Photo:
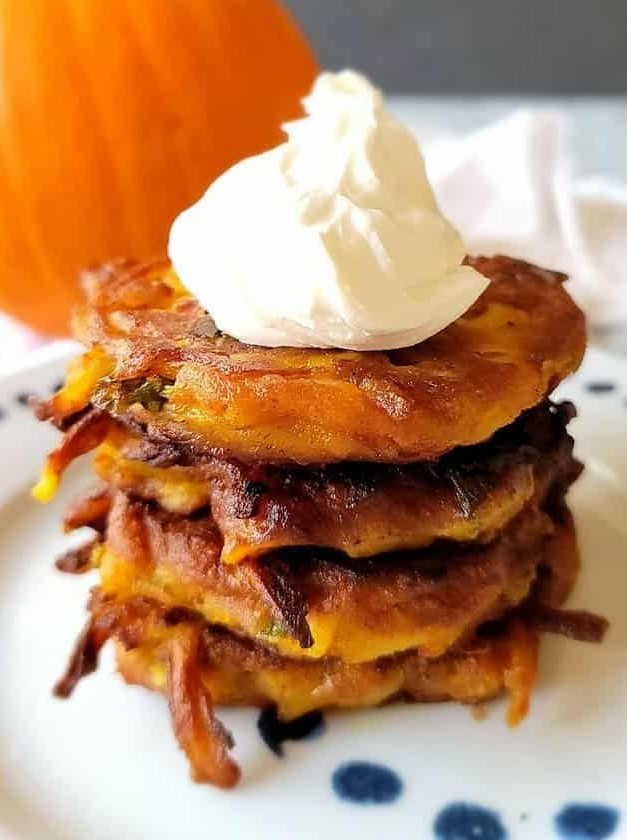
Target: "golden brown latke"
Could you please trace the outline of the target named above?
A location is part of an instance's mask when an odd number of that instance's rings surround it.
[[[202,677],[216,704],[230,706],[276,706],[280,717],[289,721],[317,709],[372,707],[399,698],[419,702],[454,700],[464,703],[473,703],[493,699],[506,688],[514,688],[512,676],[508,671],[524,663],[524,697],[516,696],[511,723],[516,723],[525,715],[536,669],[537,635],[520,624],[515,629],[484,640],[475,639],[435,660],[422,657],[417,651],[411,651],[370,662],[349,664],[337,659],[305,660],[281,656],[256,643],[219,628],[207,626],[204,631],[206,665]],[[121,643],[118,648],[118,668],[127,680],[154,690],[165,690],[167,680],[162,645],[170,635],[167,628],[159,627],[138,646],[126,651]]]
[[[228,754],[234,740],[213,715],[214,704],[275,706],[280,718],[291,720],[311,711],[331,707],[372,707],[396,698],[419,702],[449,700],[471,703],[486,701],[506,690],[511,696],[506,720],[513,726],[526,715],[537,666],[538,632],[543,629],[593,641],[601,641],[607,624],[596,616],[557,610],[575,581],[578,565],[574,526],[566,508],[560,508],[556,529],[545,553],[545,583],[555,576],[560,585],[535,590],[531,597],[504,620],[480,627],[476,633],[438,659],[427,659],[414,650],[364,663],[348,663],[332,658],[313,660],[289,658],[261,643],[238,636],[221,627],[208,625],[198,613],[137,596],[125,599],[95,591],[89,604],[90,618],[77,643],[66,673],[55,688],[58,696],[68,696],[82,676],[96,669],[99,651],[109,638],[116,642],[119,669],[126,680],[167,694],[174,731],[190,762],[193,778],[228,788],[236,784],[240,771]]]
[[[74,335],[92,350],[74,365],[68,385],[40,412],[62,422],[91,403],[141,425],[153,439],[191,443],[197,450],[217,452],[249,462],[317,464],[351,460],[399,463],[435,459],[455,447],[483,441],[548,395],[581,361],[585,344],[584,317],[561,286],[565,276],[505,257],[469,258],[468,262],[492,280],[486,291],[467,313],[436,336],[414,347],[384,353],[284,348],[260,348],[214,333],[201,307],[185,293],[168,264],[136,265],[127,261],[103,267],[85,277],[87,302],[74,319]]]
[[[547,402],[526,412],[510,426],[498,431],[486,444],[458,448],[433,464],[386,465],[355,462],[318,468],[279,468],[261,464],[252,465],[198,453],[186,446],[151,442],[98,409],[89,409],[68,426],[60,444],[49,457],[35,494],[42,500],[52,497],[62,471],[78,456],[98,446],[94,469],[109,486],[160,504],[166,511],[188,515],[209,506],[222,536],[222,560],[233,563],[283,547],[314,545],[338,550],[356,559],[385,552],[424,547],[439,539],[488,542],[533,498],[541,496],[563,467],[570,482],[572,442],[565,429],[575,410],[570,404],[552,405]],[[96,514],[72,511],[69,528],[106,517],[107,493],[87,501],[98,508]]]
[[[353,558],[370,557],[384,552],[423,548],[438,539],[483,543],[489,542],[535,497],[542,497],[560,469],[569,470],[573,442],[564,429],[574,411],[571,405],[543,405],[525,412],[513,425],[496,433],[488,443],[459,449],[434,464],[393,465],[354,463],[315,469],[254,466],[208,456],[200,457],[174,446],[152,443],[117,423],[97,450],[94,465],[96,473],[108,484],[133,496],[155,501],[168,512],[188,515],[208,506],[223,539],[222,561],[237,562],[282,548],[296,546],[320,546],[341,551]]]
[[[352,662],[367,661],[410,648],[420,648],[424,656],[438,657],[482,622],[497,617],[527,596],[554,529],[551,517],[532,503],[487,546],[442,543],[420,551],[390,554],[353,562],[337,552],[300,548],[270,553],[262,558],[228,566],[220,561],[221,537],[210,515],[185,518],[167,513],[119,492],[115,493],[104,544],[95,551],[95,563],[99,566],[103,593],[124,599],[141,595],[172,606],[197,610],[206,620],[259,639],[287,655],[314,658],[333,656]]]
[[[110,638],[116,642],[119,670],[126,680],[165,693],[168,698],[174,734],[189,760],[193,780],[228,788],[236,784],[241,772],[228,754],[235,741],[214,715],[214,704],[263,706],[276,705],[278,713],[283,719],[293,719],[315,708],[376,706],[395,698],[417,701],[455,700],[470,703],[491,699],[506,689],[511,694],[507,720],[513,726],[525,716],[536,672],[538,638],[532,624],[514,619],[487,638],[470,640],[466,645],[437,660],[426,660],[414,651],[369,663],[350,665],[334,659],[296,660],[278,655],[262,645],[237,636],[219,627],[209,626],[190,611],[168,609],[159,603],[141,598],[123,600],[108,598],[95,590],[89,605],[90,619],[78,639],[65,674],[54,689],[58,697],[69,697],[79,680],[96,669],[101,648]]]

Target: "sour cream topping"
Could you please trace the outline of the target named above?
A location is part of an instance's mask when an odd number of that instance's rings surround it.
[[[213,182],[203,197],[176,219],[170,233],[169,255],[180,279],[212,317],[219,329],[246,343],[268,346],[338,347],[362,351],[407,347],[422,341],[443,329],[466,311],[487,286],[488,280],[471,267],[461,265],[465,251],[460,235],[439,210],[418,145],[412,133],[386,109],[381,93],[358,73],[348,70],[336,74],[322,73],[303,102],[306,116],[284,126],[288,140],[274,149],[238,162]]]

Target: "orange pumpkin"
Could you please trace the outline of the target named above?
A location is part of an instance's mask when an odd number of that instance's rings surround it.
[[[237,160],[281,142],[280,123],[300,114],[300,98],[307,92],[317,72],[316,60],[292,19],[275,0],[27,0],[0,0],[0,308],[48,333],[65,333],[70,309],[78,295],[77,274],[82,266],[123,254],[143,258],[165,254],[169,226],[177,213],[195,200],[219,173]]]

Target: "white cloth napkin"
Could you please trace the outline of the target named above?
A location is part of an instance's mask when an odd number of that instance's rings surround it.
[[[460,230],[470,253],[490,254],[499,252],[529,260],[545,267],[566,272],[570,276],[569,291],[586,312],[591,323],[598,325],[627,321],[627,186],[609,182],[600,177],[575,180],[563,125],[556,113],[539,110],[521,110],[468,136],[455,140],[433,142],[424,150],[428,168],[442,210]]]
[[[593,325],[627,323],[627,185],[611,183],[601,177],[578,180],[573,177],[565,130],[558,114],[541,110],[521,110],[466,137],[433,140],[424,150],[429,173],[442,209],[460,230],[470,253],[503,253],[529,260],[545,267],[564,271],[571,276],[569,290],[584,309]],[[28,350],[42,340],[0,315],[0,372],[20,362]]]

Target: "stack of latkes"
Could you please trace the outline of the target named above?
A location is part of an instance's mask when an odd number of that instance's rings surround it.
[[[98,568],[100,580],[89,601],[90,618],[56,692],[66,697],[82,675],[94,669],[99,649],[110,638],[116,643],[119,670],[126,680],[167,694],[176,736],[189,759],[195,779],[227,787],[236,783],[240,771],[229,755],[232,738],[214,717],[214,704],[274,706],[279,718],[291,720],[318,708],[374,706],[392,700],[481,702],[509,692],[508,722],[515,724],[525,715],[536,671],[539,632],[552,630],[587,639],[600,639],[604,622],[588,614],[560,611],[578,573],[578,557],[573,523],[563,497],[580,471],[566,427],[574,412],[571,405],[550,403],[549,394],[580,362],[585,346],[584,318],[562,287],[563,276],[503,257],[468,260],[493,282],[466,315],[419,346],[386,352],[264,348],[242,344],[219,331],[165,263],[141,265],[122,260],[90,272],[84,278],[86,304],[76,315],[73,329],[88,351],[71,365],[64,388],[37,410],[65,433],[60,446],[49,457],[35,496],[50,499],[65,467],[78,456],[95,449],[95,468],[102,485],[68,511],[64,527],[90,526],[97,534],[92,544],[57,561],[67,572]]]

